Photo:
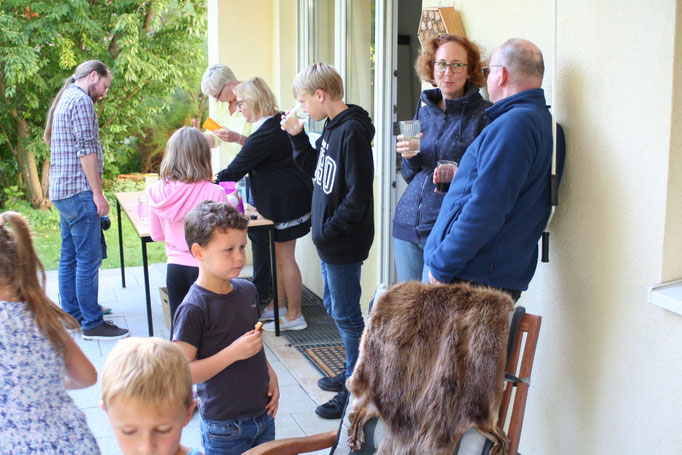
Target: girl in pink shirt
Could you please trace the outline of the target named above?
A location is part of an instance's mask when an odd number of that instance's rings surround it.
[[[167,286],[172,320],[185,295],[198,276],[198,262],[190,253],[184,236],[184,216],[204,200],[227,202],[225,191],[213,182],[210,150],[205,139],[198,129],[183,127],[174,133],[167,143],[165,154],[161,164],[160,175],[161,179],[149,190],[150,204],[150,224],[151,236],[154,241],[165,241],[167,258]]]

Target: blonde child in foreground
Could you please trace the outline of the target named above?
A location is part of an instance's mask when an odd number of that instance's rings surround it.
[[[96,383],[97,371],[65,329],[79,329],[79,322],[55,305],[45,294],[45,274],[42,264],[34,250],[28,225],[19,213],[8,211],[0,215],[0,452],[6,454],[46,453],[99,454],[100,450],[86,422],[85,415],[73,402],[66,389],[86,388]]]
[[[157,338],[130,338],[118,342],[106,359],[103,369],[101,385],[102,401],[100,405],[107,414],[122,452],[126,455],[201,455],[198,449],[190,449],[180,444],[183,429],[191,419],[196,403],[193,399],[191,377],[189,366],[180,349],[171,342]]]
[[[192,380],[196,384],[200,402],[202,445],[207,455],[239,455],[254,446],[275,439],[274,418],[278,408],[279,392],[277,376],[267,361],[262,345],[262,330],[256,325],[260,316],[256,287],[250,281],[237,278],[245,264],[245,252],[248,220],[230,204],[204,201],[185,216],[185,236],[192,255],[199,261],[199,274],[177,311],[174,323],[174,341],[182,350],[190,365]]]

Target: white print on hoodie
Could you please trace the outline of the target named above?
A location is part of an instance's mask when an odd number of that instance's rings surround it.
[[[318,161],[315,172],[315,184],[321,186],[325,194],[330,194],[332,191],[334,186],[336,170],[336,163],[331,157],[327,155],[327,151],[328,145],[327,141],[323,139],[321,143],[320,152],[318,157]]]

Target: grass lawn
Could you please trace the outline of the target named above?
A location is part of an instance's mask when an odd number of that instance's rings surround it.
[[[34,210],[26,201],[17,201],[10,206],[0,211],[13,210],[22,214],[29,222],[34,234],[34,244],[36,251],[43,263],[46,270],[58,269],[61,245],[61,231],[59,225],[59,212],[53,207],[46,211]],[[102,268],[104,269],[120,267],[120,258],[118,242],[118,220],[116,214],[116,200],[113,193],[123,191],[138,191],[144,188],[144,182],[115,182],[105,182],[105,193],[110,205],[111,228],[104,233],[107,245],[107,258],[102,261]],[[122,211],[123,226],[122,226],[125,266],[142,266],[141,242],[139,237],[127,217]],[[147,244],[149,264],[166,262],[165,243],[161,242]]]

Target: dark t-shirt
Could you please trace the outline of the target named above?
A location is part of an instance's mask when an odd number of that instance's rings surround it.
[[[197,348],[197,360],[212,356],[252,329],[259,319],[257,292],[255,286],[247,280],[232,279],[233,290],[228,294],[217,294],[193,284],[176,313],[174,323],[174,340],[185,342]],[[268,398],[266,394],[269,377],[264,349],[250,358],[235,362],[207,381],[197,385],[198,394],[200,399],[200,411],[203,418],[209,420],[224,420],[242,417],[257,417],[264,413]]]

